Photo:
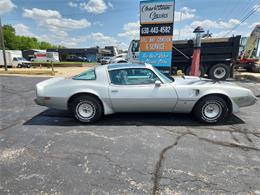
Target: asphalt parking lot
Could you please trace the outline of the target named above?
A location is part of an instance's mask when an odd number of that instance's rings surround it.
[[[241,109],[240,113],[232,116],[224,123],[217,126],[209,126],[198,123],[189,115],[167,114],[119,114],[104,117],[100,122],[90,126],[83,125],[75,121],[68,113],[37,106],[33,101],[35,94],[34,88],[36,83],[47,78],[0,77],[1,84],[0,141],[0,194],[128,194],[260,194],[260,101],[254,106]],[[253,90],[256,95],[260,95],[260,83],[244,82],[237,83]]]

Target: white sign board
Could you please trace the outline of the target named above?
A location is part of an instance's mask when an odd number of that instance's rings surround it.
[[[166,0],[158,0],[156,1],[144,1],[140,3],[140,23],[142,24],[146,24],[165,23],[173,23],[174,19],[174,1]]]

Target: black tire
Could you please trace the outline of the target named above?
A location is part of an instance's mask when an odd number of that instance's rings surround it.
[[[252,64],[251,67],[252,72],[255,73],[260,73],[260,64]]]
[[[228,109],[226,101],[221,97],[219,96],[208,96],[198,101],[193,110],[193,113],[197,120],[198,120],[203,123],[212,124],[218,123],[224,120],[228,115]],[[213,112],[215,111],[216,113]],[[211,114],[211,118],[210,116]]]
[[[205,75],[205,70],[201,65],[200,67],[200,77],[204,77]],[[186,72],[185,70],[185,75],[190,75],[191,70],[191,66],[187,67]]]
[[[71,106],[71,110],[73,114],[74,117],[79,121],[83,123],[89,124],[94,122],[100,119],[103,113],[103,111],[102,106],[100,102],[97,98],[87,95],[83,95],[76,97],[72,102]],[[87,108],[81,108],[85,106],[87,106]],[[83,112],[86,115],[84,116],[83,117]],[[87,117],[88,114],[90,114],[91,115]],[[91,113],[92,111],[92,115]]]
[[[209,73],[209,77],[210,79],[219,80],[225,80],[230,77],[230,67],[229,69],[228,65],[224,64],[218,64],[214,65],[211,69],[210,67]]]
[[[28,65],[25,67],[30,68],[31,68],[31,65]]]
[[[23,65],[19,64],[18,63],[17,68],[22,68],[22,66]]]

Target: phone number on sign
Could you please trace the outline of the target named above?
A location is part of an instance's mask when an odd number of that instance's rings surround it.
[[[170,26],[164,26],[160,27],[145,27],[141,28],[141,33],[142,35],[157,34],[161,33],[162,34],[170,34],[172,31],[172,27]]]

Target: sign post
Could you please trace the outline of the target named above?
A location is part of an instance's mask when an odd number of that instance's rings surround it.
[[[149,0],[147,1],[141,1],[140,4],[140,61],[151,64],[156,67],[164,73],[167,74],[171,74],[172,54],[173,25],[174,23],[174,14],[175,0]]]

